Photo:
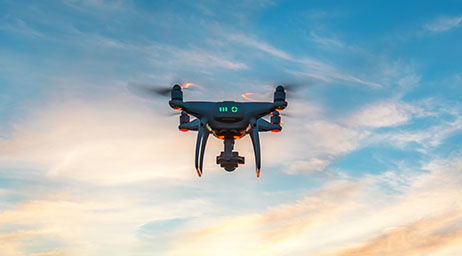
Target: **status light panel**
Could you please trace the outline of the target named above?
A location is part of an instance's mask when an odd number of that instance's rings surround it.
[[[228,107],[219,107],[219,112],[228,112]],[[231,112],[236,113],[238,110],[239,109],[235,106],[233,106],[230,108]]]

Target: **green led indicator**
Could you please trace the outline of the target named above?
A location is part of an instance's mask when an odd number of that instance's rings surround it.
[[[234,113],[235,113],[239,110],[238,109],[236,106],[232,106],[234,107],[231,107],[231,111]]]
[[[226,107],[219,107],[219,112],[228,112],[228,108]]]

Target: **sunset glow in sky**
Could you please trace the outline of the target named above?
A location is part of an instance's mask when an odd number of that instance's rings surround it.
[[[192,255],[347,256],[462,256],[462,49],[462,3],[458,1],[315,1],[182,1],[88,0],[20,1],[0,1],[0,255],[11,256]],[[261,133],[262,155],[261,177],[256,179],[252,146],[248,136],[236,142],[235,148],[247,161],[234,172],[227,173],[215,163],[215,158],[223,149],[222,141],[211,137],[207,146],[202,177],[197,177],[194,167],[195,132],[179,132],[177,116],[171,116],[168,99],[141,97],[128,89],[130,84],[170,85],[184,83],[184,100],[272,101],[272,89],[280,83],[298,85],[288,96],[289,106],[282,112],[283,129],[280,133]]]

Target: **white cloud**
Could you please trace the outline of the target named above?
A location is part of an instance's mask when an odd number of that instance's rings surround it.
[[[425,25],[424,28],[429,31],[434,32],[442,32],[450,30],[456,28],[462,27],[462,16],[450,17],[445,16],[447,17],[440,17]]]
[[[344,118],[340,118],[332,120],[327,120],[319,107],[311,108],[309,103],[305,106],[297,105],[296,109],[319,109],[310,116],[304,116],[302,112],[299,119],[291,120],[285,127],[281,138],[272,138],[270,142],[265,142],[265,151],[269,151],[269,155],[277,154],[282,162],[289,163],[286,172],[292,174],[306,173],[325,170],[334,161],[339,157],[355,150],[359,148],[363,142],[371,143],[371,141],[376,141],[377,137],[373,132],[375,128],[398,126],[406,123],[418,114],[422,114],[420,108],[415,106],[404,103],[392,99],[364,106],[359,110],[348,115]],[[281,147],[288,148],[285,152],[276,152],[271,149]],[[284,136],[289,133],[292,136]]]
[[[367,137],[370,133],[366,130],[358,129],[342,125],[334,121],[329,121],[321,119],[313,119],[307,125],[305,119],[299,119],[297,120],[291,120],[290,124],[285,125],[284,132],[281,136],[274,136],[263,141],[264,147],[263,153],[268,154],[266,158],[272,159],[274,155],[278,156],[275,160],[274,164],[285,164],[286,168],[282,168],[286,173],[293,174],[307,173],[324,170],[329,164],[340,156],[357,149],[361,140]],[[272,160],[265,160],[265,162],[269,161],[273,164]],[[280,148],[287,149],[281,152]]]
[[[169,66],[177,68],[187,66],[185,67],[204,68],[221,68],[233,70],[238,70],[247,69],[248,67],[245,63],[232,60],[232,58],[212,49],[193,48],[187,50],[171,46],[157,44],[153,43],[145,49],[149,57],[150,62],[156,66],[163,67]]]
[[[47,107],[39,110],[31,110],[29,117],[16,123],[10,135],[0,141],[0,166],[4,168],[29,167],[34,169],[43,170],[51,177],[81,180],[102,184],[117,184],[157,178],[173,178],[182,180],[194,177],[193,164],[191,151],[194,146],[194,137],[189,134],[180,134],[176,128],[177,124],[176,119],[168,119],[156,113],[156,109],[150,109],[143,105],[142,101],[134,101],[118,98],[113,98],[109,100],[74,100],[50,103]],[[186,141],[190,148],[180,148],[174,145],[180,145]],[[171,163],[175,163],[175,172],[171,171]]]
[[[293,59],[290,55],[285,52],[274,47],[264,42],[260,41],[256,38],[252,36],[247,35],[235,34],[230,34],[227,36],[230,41],[235,41],[241,44],[243,44],[257,49],[264,52],[282,59],[289,60],[293,60]]]
[[[349,82],[347,83],[367,85],[372,88],[382,88],[381,84],[357,77],[357,76],[341,70],[340,69],[326,63],[310,58],[302,56],[293,56],[287,52],[277,48],[268,43],[262,41],[252,35],[247,35],[236,33],[226,33],[222,32],[222,36],[231,42],[237,42],[240,44],[256,49],[283,60],[300,65],[299,69],[303,71],[299,71],[289,70],[290,73],[301,78],[307,78],[318,80],[322,82],[328,83],[336,81]]]
[[[170,198],[166,195],[162,198],[154,195],[155,200],[147,203],[145,198],[146,194],[129,191],[104,192],[82,193],[78,187],[73,187],[74,193],[55,192],[52,196],[40,194],[41,199],[26,201],[19,204],[12,208],[0,212],[0,240],[2,244],[0,248],[0,255],[24,255],[25,250],[31,253],[62,253],[62,255],[130,255],[140,242],[137,233],[141,227],[147,223],[182,218],[194,218],[211,211],[209,202],[202,199],[183,199],[168,202]],[[35,247],[31,246],[31,241],[42,242],[41,246]],[[20,231],[10,231],[13,228]],[[52,246],[45,244],[50,242]],[[157,233],[166,232],[164,230]]]
[[[411,143],[417,143],[423,146],[423,149],[415,149],[424,152],[428,149],[436,147],[442,144],[444,140],[456,132],[462,130],[462,119],[458,110],[454,112],[450,114],[456,119],[449,121],[443,121],[424,129],[415,130],[411,131],[405,130],[392,131],[387,133],[374,135],[370,137],[370,142],[379,141],[384,141],[400,147],[404,147]],[[445,110],[440,113],[422,113],[419,111],[416,112],[417,116],[424,116],[426,115],[431,116],[435,115],[438,116],[444,114],[448,114]]]
[[[391,101],[385,102],[377,102],[365,107],[347,119],[347,124],[354,127],[369,127],[374,128],[394,126],[399,125],[405,123],[410,119],[413,112],[415,108],[407,104]]]
[[[365,80],[358,77],[347,72],[342,71],[335,67],[322,62],[307,58],[302,58],[294,61],[300,63],[303,71],[289,71],[294,75],[300,78],[308,78],[312,79],[317,80],[324,83],[330,83],[338,81],[342,82],[346,82],[349,84],[360,84],[368,86],[372,88],[378,89],[383,87],[383,85],[375,82]]]
[[[324,169],[329,163],[329,161],[316,158],[304,161],[297,161],[290,165],[291,170],[289,170],[289,173],[293,170],[297,172],[310,173],[308,172],[316,171],[320,171]]]

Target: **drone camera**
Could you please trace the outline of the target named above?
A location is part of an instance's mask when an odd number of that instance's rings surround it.
[[[226,155],[225,152],[221,152],[221,153],[216,159],[217,164],[218,164],[227,171],[230,172],[234,171],[238,166],[240,164],[244,164],[245,162],[245,158],[241,156],[238,155],[238,152],[234,151],[233,150],[232,155]]]

